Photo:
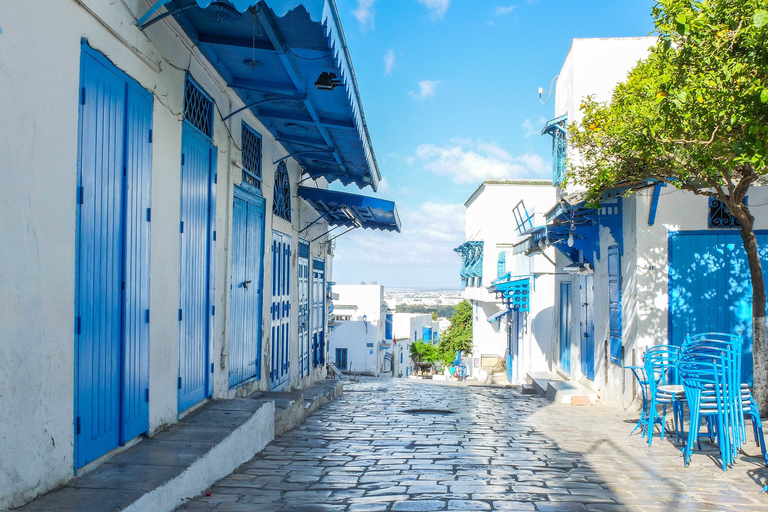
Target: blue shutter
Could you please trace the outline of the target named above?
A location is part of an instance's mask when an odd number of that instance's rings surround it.
[[[386,314],[385,321],[385,340],[393,340],[393,314]]]
[[[565,373],[570,374],[571,370],[571,319],[572,315],[571,300],[571,282],[560,282],[560,289],[559,320],[559,366]]]
[[[178,392],[178,410],[183,411],[210,395],[212,383],[209,366],[212,317],[213,272],[213,225],[212,220],[215,213],[215,204],[213,199],[214,159],[215,149],[203,135],[185,122],[182,127],[181,218],[184,228],[181,234],[180,289],[180,305],[181,315],[179,331],[179,376],[181,380]]]
[[[276,390],[281,389],[289,382],[289,365],[290,313],[290,295],[291,237],[273,230],[272,279],[273,283],[272,310],[272,342],[270,380],[270,389]]]
[[[609,246],[608,255],[609,299],[609,320],[610,338],[611,342],[610,347],[610,356],[611,362],[622,365],[622,316],[621,293],[621,277],[619,245]]]
[[[299,252],[297,273],[298,279],[298,313],[299,361],[300,378],[309,375],[309,303],[309,285],[310,281],[309,272],[309,242],[305,240],[299,239]]]
[[[248,218],[248,204],[243,200],[235,197],[233,201],[232,240],[231,256],[232,260],[231,283],[232,291],[231,296],[230,319],[229,368],[229,386],[232,387],[243,381],[247,365],[245,361],[246,329],[248,322],[246,318],[246,297],[248,285],[243,285],[247,280],[247,266],[246,262],[248,234],[247,230]]]

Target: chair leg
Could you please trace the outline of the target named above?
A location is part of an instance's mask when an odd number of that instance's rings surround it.
[[[647,423],[647,427],[648,445],[650,446],[652,445],[653,433],[655,423],[656,411],[656,405],[655,400],[651,399],[650,404]]]

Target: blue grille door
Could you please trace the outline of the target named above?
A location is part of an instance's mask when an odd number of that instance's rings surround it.
[[[271,316],[271,343],[270,366],[270,389],[274,390],[283,388],[289,381],[290,299],[291,237],[273,230],[272,247],[272,293]]]
[[[229,386],[233,387],[245,380],[261,376],[261,322],[263,266],[264,228],[264,199],[250,194],[236,186],[233,202],[231,304],[229,361]]]
[[[215,213],[214,195],[214,161],[215,149],[204,136],[185,121],[182,129],[180,278],[178,411],[183,411],[211,394],[210,339],[213,310],[212,306],[213,282],[212,262],[214,233],[212,220]]]
[[[752,385],[752,293],[749,266],[741,237],[737,231],[706,231],[702,232],[673,232],[669,234],[669,343],[680,346],[687,335],[708,332],[718,332],[734,334],[742,333],[742,382]],[[768,267],[768,232],[756,232],[764,275]]]
[[[75,322],[76,346],[75,462],[77,469],[148,429],[148,403],[149,217],[151,166],[151,135],[152,97],[96,52],[83,44],[81,75],[79,161],[77,213]]]
[[[320,259],[314,258],[312,266],[312,340],[313,366],[325,365],[325,341],[324,337],[325,317],[325,286],[324,261]]]
[[[565,373],[570,374],[571,370],[571,326],[570,321],[572,313],[571,302],[571,282],[560,282],[559,328],[559,366]]]
[[[299,360],[300,378],[309,375],[309,282],[309,242],[305,240],[299,239],[299,253],[297,274],[298,276],[298,314]]]
[[[592,275],[580,276],[581,319],[580,320],[580,340],[581,370],[585,377],[593,381],[595,377],[594,361],[595,363],[594,350],[594,341],[593,300],[594,291]]]
[[[610,358],[611,362],[619,365],[623,364],[622,357],[622,329],[621,280],[620,257],[618,244],[608,248],[608,266],[609,288],[609,304],[610,354]]]

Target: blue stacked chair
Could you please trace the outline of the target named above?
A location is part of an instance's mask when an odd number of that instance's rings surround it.
[[[668,405],[672,406],[676,434],[680,437],[680,428],[681,412],[675,394],[664,390],[663,386],[675,384],[675,373],[680,353],[680,347],[668,345],[649,347],[644,357],[644,367],[649,390],[649,406],[644,429],[648,436],[648,445],[652,445],[654,425],[660,424],[660,436],[664,439],[666,411]],[[662,414],[658,415],[658,405],[662,405]]]

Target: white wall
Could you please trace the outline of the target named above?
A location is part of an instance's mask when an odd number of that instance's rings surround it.
[[[333,330],[333,335],[330,342],[328,360],[336,363],[336,348],[347,348],[347,372],[366,373],[375,376],[379,375],[378,346],[377,331],[371,323],[360,320],[343,322]]]
[[[0,150],[2,165],[0,176],[0,235],[6,243],[0,244],[0,313],[0,395],[4,419],[0,426],[0,508],[21,503],[72,478],[74,442],[74,338],[75,194],[77,173],[78,119],[81,37],[154,95],[152,188],[150,372],[150,433],[177,421],[178,321],[181,116],[185,67],[215,101],[224,114],[243,105],[228,88],[169,17],[140,33],[134,23],[136,14],[145,12],[149,4],[142,0],[119,2],[80,0],[95,16],[74,1],[43,0],[36,2],[17,2],[0,8],[2,27],[0,94]],[[227,121],[227,128],[216,113],[213,141],[218,150],[217,187],[214,353],[214,397],[227,397],[269,387],[269,294],[265,292],[262,318],[263,350],[261,379],[236,390],[228,390],[230,238],[233,186],[240,181],[238,145],[241,119],[246,119],[263,137],[263,188],[266,199],[264,289],[270,289],[272,259],[268,257],[272,228],[292,236],[293,252],[297,252],[298,229],[318,216],[301,207],[295,191],[300,168],[291,158],[287,161],[291,182],[293,224],[272,216],[273,161],[287,153],[248,111]],[[305,385],[323,374],[321,368],[300,383],[298,377],[297,308],[291,308],[291,386]],[[326,231],[325,223],[319,223],[304,234],[311,239]],[[324,255],[320,240],[311,246],[313,254]],[[294,284],[291,301],[297,301]],[[292,269],[295,283],[295,257]]]

